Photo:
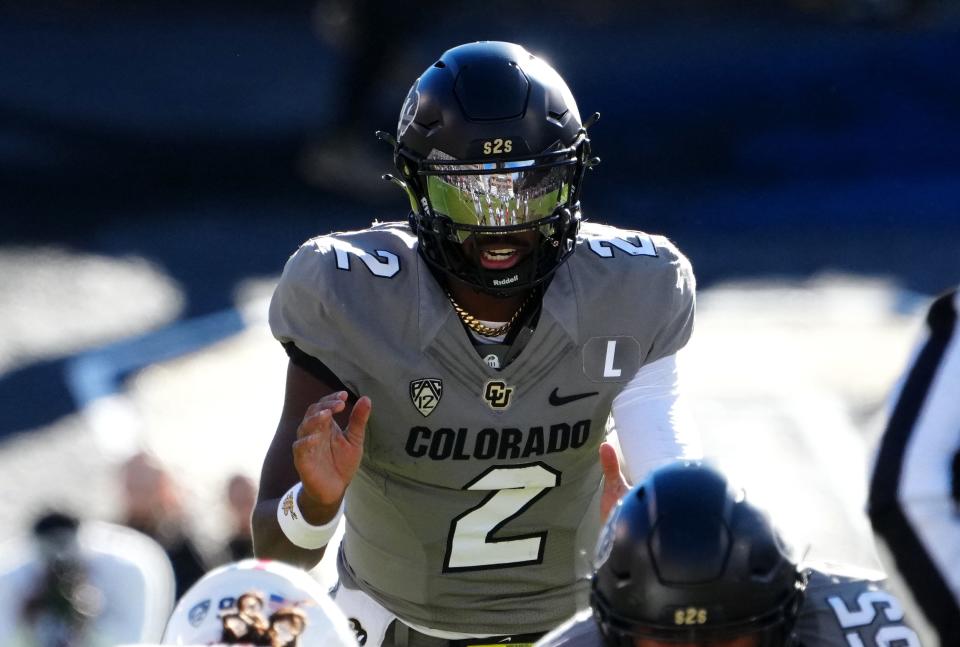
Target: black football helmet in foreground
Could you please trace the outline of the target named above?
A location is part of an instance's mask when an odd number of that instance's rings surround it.
[[[645,481],[631,489],[613,511],[598,542],[596,570],[592,583],[591,600],[596,619],[611,645],[633,646],[635,637],[664,642],[721,643],[741,637],[753,637],[749,644],[765,647],[793,645],[792,630],[803,595],[803,578],[766,515],[729,487],[724,475],[698,462],[677,462],[653,472]]]

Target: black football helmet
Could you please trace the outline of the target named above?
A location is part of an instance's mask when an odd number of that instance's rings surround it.
[[[645,481],[631,489],[613,510],[599,541],[590,599],[595,618],[609,645],[633,645],[633,638],[702,644],[755,635],[758,647],[795,645],[792,630],[803,594],[804,580],[766,515],[730,488],[723,474],[699,462],[676,462],[653,472]]]
[[[543,283],[572,253],[580,219],[579,199],[584,170],[600,161],[591,157],[586,129],[599,115],[584,126],[569,88],[553,68],[518,45],[502,42],[476,42],[449,49],[414,82],[401,111],[396,138],[381,132],[380,136],[394,144],[394,161],[401,178],[391,178],[407,190],[412,206],[410,222],[419,239],[420,253],[434,267],[481,290],[501,296]],[[539,232],[523,260],[507,269],[484,269],[479,260],[481,237],[509,236],[521,232]]]

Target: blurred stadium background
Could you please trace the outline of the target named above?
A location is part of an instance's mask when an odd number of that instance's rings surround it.
[[[376,178],[391,169],[389,150],[372,137],[376,129],[392,130],[409,82],[446,47],[476,39],[515,40],[548,59],[567,79],[584,114],[599,110],[603,117],[591,133],[603,162],[586,184],[586,217],[670,235],[692,258],[701,288],[699,325],[688,359],[695,409],[711,452],[783,515],[782,521],[813,556],[876,565],[862,510],[867,450],[889,391],[910,350],[927,298],[957,282],[960,275],[960,65],[960,6],[938,0],[571,1],[386,3],[374,0],[145,2],[8,0],[0,8],[0,446],[0,539],[22,534],[39,511],[54,505],[93,519],[119,518],[118,464],[135,449],[149,448],[172,468],[183,489],[202,550],[215,556],[226,536],[225,482],[234,471],[255,476],[279,411],[285,359],[264,325],[265,302],[289,252],[311,235],[405,216],[405,198]]]

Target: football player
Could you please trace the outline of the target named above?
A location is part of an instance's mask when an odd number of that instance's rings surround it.
[[[268,647],[348,647],[357,645],[346,618],[330,600],[324,587],[301,569],[276,561],[248,559],[218,567],[206,574],[184,594],[177,604],[167,624],[162,641],[166,645],[262,645]]]
[[[953,289],[940,296],[932,303],[927,314],[925,336],[903,378],[878,448],[870,485],[869,515],[876,536],[887,548],[896,568],[913,595],[919,608],[936,630],[943,645],[960,644],[960,397],[960,338],[957,313],[960,308],[960,291]]]
[[[411,208],[409,219],[311,239],[289,259],[270,305],[270,325],[290,357],[283,414],[263,467],[259,502],[253,516],[255,554],[315,566],[345,509],[345,533],[338,556],[340,583],[335,599],[370,645],[527,644],[586,604],[589,558],[603,515],[627,489],[614,447],[604,441],[612,411],[628,476],[638,477],[666,459],[699,455],[698,439],[684,424],[679,400],[676,355],[692,334],[695,283],[688,261],[667,238],[581,221],[580,199],[583,176],[593,164],[587,127],[565,82],[549,64],[514,43],[480,42],[454,47],[429,66],[412,86],[402,108],[396,136],[379,134],[392,144],[398,176],[390,178],[406,192]]]
[[[918,646],[920,642],[913,630],[904,623],[904,614],[896,598],[882,588],[882,573],[833,566],[798,567],[765,513],[748,501],[742,491],[733,490],[722,473],[700,462],[680,461],[660,468],[628,492],[610,515],[597,547],[591,590],[591,611],[582,612],[538,642],[537,647],[575,646],[580,647],[861,647]]]

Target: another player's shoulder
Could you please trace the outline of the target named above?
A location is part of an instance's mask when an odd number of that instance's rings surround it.
[[[896,643],[897,640],[904,640],[906,644],[918,644],[915,633],[906,623],[902,606],[897,598],[884,587],[884,573],[877,570],[831,563],[806,564],[803,570],[806,587],[795,630],[803,645],[811,647],[844,647],[855,644],[871,647]]]
[[[550,632],[536,643],[535,647],[565,647],[569,646],[584,647],[603,647],[605,643],[601,633],[589,610],[585,610],[577,614]]]
[[[827,561],[816,561],[802,563],[802,570],[806,578],[808,591],[812,589],[818,589],[822,587],[830,588],[847,583],[882,583],[887,577],[882,570],[850,564]]]
[[[803,566],[803,575],[806,582],[804,607],[805,611],[836,608],[839,599],[847,600],[856,598],[866,591],[882,591],[885,577],[882,571],[849,565],[823,562],[807,564]]]

